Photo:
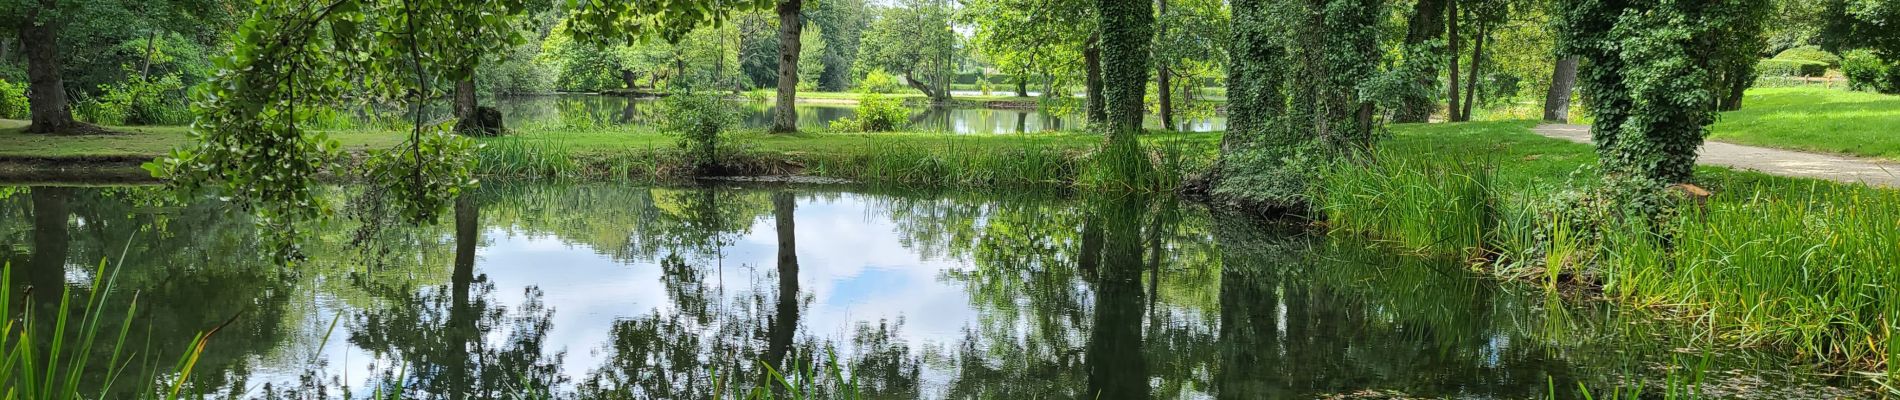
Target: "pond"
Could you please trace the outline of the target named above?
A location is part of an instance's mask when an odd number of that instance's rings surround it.
[[[1731,350],[1710,354],[1691,350],[1684,328],[1475,276],[1463,264],[1396,255],[1363,241],[1278,228],[1165,197],[1087,197],[1025,193],[982,195],[854,187],[734,186],[660,187],[485,183],[437,226],[376,228],[352,221],[311,223],[301,244],[307,260],[289,269],[269,263],[247,217],[211,197],[179,204],[151,188],[0,187],[0,256],[13,265],[7,294],[40,302],[31,312],[49,315],[61,295],[79,299],[109,286],[118,298],[139,298],[130,343],[147,343],[165,366],[200,332],[221,325],[198,362],[186,391],[247,398],[282,392],[370,395],[378,383],[398,382],[414,398],[496,398],[537,391],[572,398],[706,398],[764,385],[771,364],[830,392],[849,381],[864,398],[1540,398],[1554,387],[1567,399],[1578,385],[1660,384],[1702,370],[1709,393],[1746,398],[1836,398],[1863,395],[1860,381],[1820,377],[1778,354]],[[117,332],[126,310],[107,307],[107,332]],[[340,203],[363,192],[357,187],[326,188]]]
[[[557,95],[551,96],[514,97],[489,100],[501,111],[508,126],[548,126],[651,125],[659,123],[658,99],[592,95]],[[1056,113],[1033,109],[1008,109],[965,106],[913,107],[908,130],[973,134],[1026,133],[1080,128],[1087,123],[1085,117],[1078,112]],[[856,113],[854,104],[801,102],[796,105],[801,129],[827,128],[832,121],[854,117]],[[763,129],[771,125],[775,106],[764,102],[745,101],[739,107],[742,127]],[[1214,117],[1176,120],[1177,130],[1201,132],[1225,130],[1225,117]],[[1161,129],[1159,117],[1148,116],[1146,123],[1151,129]]]

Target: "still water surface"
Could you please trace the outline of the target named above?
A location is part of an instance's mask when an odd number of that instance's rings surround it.
[[[621,125],[652,125],[660,122],[657,100],[595,95],[560,95],[503,98],[490,101],[501,111],[508,126]],[[1033,109],[997,109],[978,107],[919,107],[912,109],[910,121],[906,129],[967,134],[1028,133],[1079,128],[1086,124],[1085,117],[1078,112],[1055,113]],[[828,127],[831,121],[855,117],[855,104],[798,103],[796,107],[801,128],[815,129]],[[746,101],[739,105],[742,126],[748,128],[766,128],[770,126],[775,105]],[[1225,117],[1214,116],[1205,118],[1182,118],[1176,121],[1177,130],[1201,132],[1225,130]],[[1152,129],[1162,128],[1158,117],[1150,116],[1145,123]]]
[[[791,187],[656,187],[487,183],[437,226],[366,231],[353,221],[312,224],[302,265],[285,269],[265,261],[250,222],[215,199],[166,205],[152,188],[0,187],[0,255],[13,264],[11,297],[30,287],[70,287],[76,297],[101,289],[100,259],[125,259],[113,282],[117,293],[137,293],[140,305],[133,343],[151,343],[153,355],[178,355],[195,334],[236,316],[210,343],[191,380],[190,390],[253,397],[272,391],[368,394],[377,383],[399,382],[415,398],[496,398],[546,386],[556,398],[706,398],[720,386],[751,387],[768,375],[763,366],[844,366],[867,398],[1316,398],[1339,395],[1523,399],[1566,388],[1661,381],[1677,366],[1702,360],[1673,325],[1623,317],[1608,308],[1576,304],[1469,274],[1462,265],[1397,256],[1355,240],[1277,229],[1162,197],[1083,198],[1022,194],[1001,196]],[[1731,351],[1711,355],[1711,390],[1751,398],[1852,397],[1857,382],[1816,378],[1778,355]],[[62,296],[49,289],[28,295],[44,304]],[[838,382],[821,377],[815,385],[832,391]],[[333,188],[339,200],[357,190]]]

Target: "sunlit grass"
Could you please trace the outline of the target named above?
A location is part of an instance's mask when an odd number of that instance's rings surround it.
[[[1822,88],[1807,87],[1803,88],[1761,88],[1748,91],[1741,110],[1723,113],[1711,129],[1711,140],[1769,147],[1836,153],[1900,160],[1900,135],[1896,135],[1896,127],[1900,127],[1900,96]]]
[[[1658,230],[1619,221],[1608,215],[1594,215],[1592,227],[1578,226],[1554,209],[1574,200],[1595,181],[1591,147],[1537,136],[1525,129],[1530,122],[1398,126],[1396,136],[1384,145],[1378,166],[1336,168],[1324,182],[1322,202],[1330,225],[1337,230],[1368,234],[1421,253],[1469,258],[1476,253],[1491,254],[1493,273],[1536,279],[1554,286],[1566,276],[1603,286],[1606,296],[1633,307],[1671,309],[1733,343],[1787,348],[1812,359],[1870,369],[1884,368],[1898,350],[1892,328],[1900,314],[1900,276],[1891,269],[1900,263],[1900,192],[1856,185],[1780,177],[1708,167],[1698,169],[1698,183],[1717,193],[1702,206],[1690,203]]]

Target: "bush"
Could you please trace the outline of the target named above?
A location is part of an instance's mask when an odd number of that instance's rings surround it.
[[[684,93],[667,97],[661,101],[661,109],[664,116],[664,129],[678,134],[677,144],[698,174],[713,173],[718,164],[717,151],[720,134],[728,127],[737,122],[737,114],[732,109],[731,105],[716,95],[706,94]]]
[[[26,84],[14,84],[0,78],[0,118],[13,119],[23,119],[27,117],[29,112],[29,106],[25,94]]]
[[[860,92],[880,93],[887,94],[896,92],[899,88],[898,84],[895,77],[881,69],[876,69],[867,74],[865,78],[859,82]]]
[[[1763,59],[1758,62],[1757,71],[1758,77],[1791,77],[1795,76],[1812,77],[1818,77],[1824,75],[1828,64],[1816,61],[1776,59]]]
[[[188,123],[192,118],[185,100],[184,86],[177,75],[168,75],[159,79],[133,78],[111,85],[102,85],[105,94],[96,99],[91,99],[79,102],[76,112],[81,119],[94,123],[112,125],[178,125]]]
[[[1842,66],[1843,74],[1848,78],[1850,89],[1895,94],[1900,93],[1900,67],[1899,63],[1882,60],[1872,52],[1864,50],[1857,50],[1847,53],[1843,60]]]
[[[1841,57],[1823,50],[1816,46],[1801,46],[1785,50],[1775,56],[1774,59],[1781,60],[1795,60],[1819,62],[1825,64],[1828,68],[1840,67],[1843,60]]]
[[[909,110],[897,99],[873,92],[862,92],[856,112],[856,117],[834,120],[831,125],[831,129],[839,131],[876,132],[892,131],[908,121]]]

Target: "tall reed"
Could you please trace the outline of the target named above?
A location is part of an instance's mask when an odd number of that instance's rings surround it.
[[[125,304],[126,312],[116,332],[109,330],[106,311],[112,305],[117,268],[108,269],[103,260],[94,272],[98,282],[77,309],[73,309],[75,296],[71,288],[30,288],[20,293],[11,293],[13,269],[10,263],[0,269],[0,285],[8,289],[0,299],[0,309],[8,310],[8,318],[0,324],[0,389],[5,398],[47,400],[121,398],[148,399],[177,399],[188,380],[197,360],[217,329],[199,333],[171,369],[165,369],[171,382],[164,385],[151,356],[145,356],[141,364],[154,374],[149,376],[127,376],[128,369],[139,360],[132,360],[133,354],[146,354],[150,349],[135,349],[127,343],[138,308],[136,295]],[[46,294],[30,292],[60,290],[56,306],[35,303]],[[114,392],[121,379],[130,380],[129,392]],[[21,299],[17,309],[13,300]]]

